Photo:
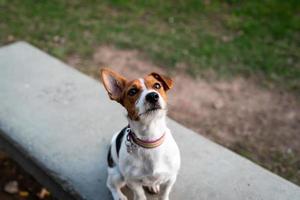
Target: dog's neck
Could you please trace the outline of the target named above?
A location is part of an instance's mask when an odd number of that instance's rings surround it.
[[[135,121],[133,120],[128,119],[128,122],[131,129],[136,135],[139,138],[143,140],[154,140],[159,138],[165,133],[167,129],[166,122],[166,114],[164,113],[152,119]]]

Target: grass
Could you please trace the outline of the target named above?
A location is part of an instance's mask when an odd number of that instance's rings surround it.
[[[263,77],[264,82],[270,84],[278,83],[288,89],[300,91],[300,6],[300,2],[296,0],[281,1],[277,0],[255,0],[249,1],[227,0],[210,1],[184,0],[149,1],[135,0],[130,1],[114,0],[110,1],[80,0],[65,1],[59,0],[26,0],[21,2],[17,0],[0,0],[0,46],[15,40],[25,40],[62,59],[66,59],[68,55],[75,53],[85,57],[90,58],[95,47],[102,44],[112,44],[124,48],[132,48],[139,49],[157,63],[163,66],[167,66],[171,69],[183,63],[186,67],[188,72],[196,76],[205,74],[207,70],[212,70],[221,77],[238,75]]]

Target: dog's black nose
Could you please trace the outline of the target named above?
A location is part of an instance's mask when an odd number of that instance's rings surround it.
[[[146,96],[146,100],[150,103],[156,103],[159,99],[159,95],[155,92],[150,92],[152,93],[148,93]]]

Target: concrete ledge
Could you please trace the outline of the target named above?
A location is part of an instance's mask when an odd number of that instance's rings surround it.
[[[112,133],[121,129],[126,123],[122,108],[116,104],[109,101],[100,83],[75,70],[58,60],[23,42],[20,42],[0,48],[0,145],[41,182],[47,186],[59,199],[80,199],[97,200],[112,199],[105,185],[106,177],[106,152]],[[168,120],[169,125],[172,130],[180,148],[182,156],[182,167],[177,181],[171,195],[171,199],[232,200],[250,199],[277,200],[298,200],[300,196],[300,191],[299,187],[260,167],[255,164],[185,128],[172,120]]]

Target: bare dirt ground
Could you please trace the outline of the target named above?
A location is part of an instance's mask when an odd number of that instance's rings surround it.
[[[178,67],[177,70],[167,71],[155,65],[144,57],[140,52],[133,50],[123,50],[117,49],[111,46],[100,46],[95,52],[92,60],[83,59],[76,55],[70,56],[66,62],[83,72],[97,79],[99,74],[99,67],[108,66],[129,78],[137,78],[154,71],[170,75],[175,81],[174,89],[171,90],[169,96],[169,116],[179,122],[214,141],[223,145],[299,185],[300,185],[300,101],[292,94],[276,89],[267,89],[260,86],[259,79],[247,79],[240,77],[229,80],[222,80],[196,79],[189,76],[184,73],[184,65]],[[29,175],[20,168],[17,164],[4,154],[0,152],[0,185],[2,189],[8,181],[17,180],[20,186],[18,194],[10,195],[0,190],[0,200],[28,199],[41,199],[36,195],[43,187],[39,184]],[[28,192],[28,196],[21,196],[19,191]],[[43,199],[54,199],[51,195]]]

